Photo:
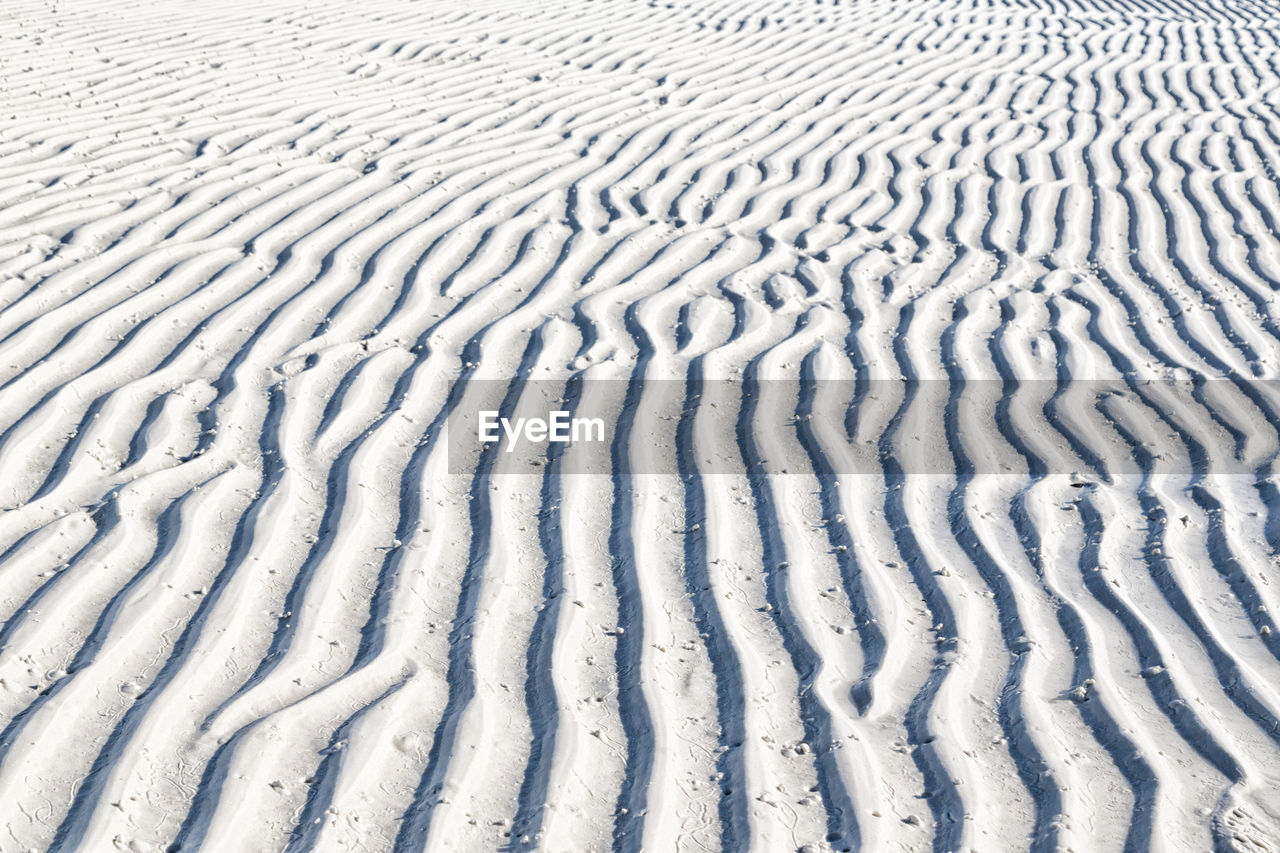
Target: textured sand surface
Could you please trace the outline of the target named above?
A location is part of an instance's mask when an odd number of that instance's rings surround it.
[[[1280,490],[1280,237],[1280,4],[1239,0],[723,0],[659,2],[161,2],[7,0],[0,8],[0,850],[431,851],[1280,851]],[[795,379],[801,395],[844,389],[851,419],[794,418],[797,467],[768,473],[751,406],[713,446],[696,403],[675,420],[612,418],[609,472],[569,476],[556,458],[530,474],[448,453],[445,404],[482,379],[520,391],[528,379],[622,382],[635,402],[657,389]],[[916,440],[936,470],[847,475],[827,460],[855,423],[877,449]],[[1033,402],[1022,415],[997,405],[962,440],[954,395],[978,382]],[[923,382],[944,392],[933,439],[902,432]],[[636,470],[629,450],[670,428],[675,475]],[[1017,462],[1000,476],[973,465],[975,435]],[[857,416],[878,387],[891,397],[884,420]],[[740,458],[742,473],[703,470],[715,454]]]

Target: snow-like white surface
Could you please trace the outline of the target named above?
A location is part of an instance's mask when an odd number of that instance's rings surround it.
[[[0,20],[0,850],[586,850],[1280,851],[1280,496],[1273,473],[1280,419],[1280,191],[1280,5],[1246,0],[731,0],[511,2],[7,0]],[[919,438],[934,471],[848,474],[823,462],[843,422],[797,418],[798,462],[781,475],[760,462],[784,451],[717,409],[733,442],[711,439],[710,414],[630,422],[605,474],[513,473],[448,453],[445,404],[467,383],[534,377],[650,388],[797,378],[804,393],[864,393],[868,377],[901,397],[859,435]],[[935,436],[902,433],[922,379],[947,392],[982,382],[1035,403],[967,434],[939,409]],[[677,474],[633,470],[627,450],[668,430]],[[999,445],[1017,466],[963,476],[971,439]],[[1119,449],[1139,473],[1117,474],[1102,446]],[[704,470],[715,455],[740,457],[741,472]],[[1114,381],[1130,396],[1097,394],[1093,380]]]

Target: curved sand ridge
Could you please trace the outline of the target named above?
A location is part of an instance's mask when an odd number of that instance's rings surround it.
[[[547,3],[90,3],[6,3],[0,26],[0,584],[0,849],[405,850],[1280,850],[1280,496],[1274,484],[1280,377],[1277,9],[1270,1]],[[996,407],[988,437],[1020,460],[1009,476],[977,474],[949,403],[931,448],[945,472],[845,476],[827,459],[832,423],[797,419],[798,468],[763,474],[774,447],[751,428],[759,402],[734,415],[735,445],[710,447],[697,415],[670,422],[634,414],[660,381],[697,394],[709,382],[753,388],[791,377],[811,396],[839,386],[864,403],[872,378],[899,395],[874,433],[891,443],[929,381],[949,399],[975,383],[1039,397],[1027,415]],[[444,414],[470,383],[499,381],[518,397],[530,377],[627,382],[629,407],[613,417],[609,476],[569,476],[555,457],[537,473],[506,473],[494,459],[451,468]],[[1098,454],[1076,390],[1097,378],[1116,382],[1132,399],[1100,405],[1112,443],[1138,466],[1121,476]],[[635,471],[628,446],[671,429],[678,477]],[[737,455],[753,474],[707,473],[704,452]],[[1176,458],[1161,474],[1145,433],[1161,433]],[[1080,470],[1051,466],[1046,442],[1069,449]],[[1171,404],[1164,379],[1191,390]],[[1224,458],[1247,473],[1216,476]]]

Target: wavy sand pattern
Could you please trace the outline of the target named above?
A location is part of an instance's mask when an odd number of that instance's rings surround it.
[[[1280,499],[1274,468],[1280,436],[1280,269],[1280,5],[1270,0],[725,0],[721,2],[111,2],[10,0],[0,21],[0,850],[1041,850],[1280,851]],[[835,423],[797,420],[801,465],[782,477],[760,472],[772,446],[752,430],[754,402],[733,417],[745,476],[706,472],[696,418],[651,422],[633,412],[654,381],[758,383],[781,376],[868,392],[865,379],[898,380],[903,399],[874,433],[891,443],[920,380],[1046,389],[1028,418],[997,406],[988,439],[1014,451],[1022,473],[975,472],[950,405],[931,450],[950,473],[841,477],[825,450]],[[451,471],[444,431],[446,407],[474,379],[521,384],[529,376],[627,381],[630,404],[613,419],[610,475],[505,474],[491,461]],[[635,471],[627,447],[669,427],[679,477]],[[1075,415],[1097,409],[1138,473],[1114,474]],[[1115,379],[1135,398],[1099,407],[1072,396],[1080,379]],[[1158,468],[1143,431],[1171,439],[1172,468]],[[1174,406],[1154,380],[1181,380],[1195,399]],[[1071,451],[1080,470],[1048,464],[1048,443]],[[1245,474],[1213,474],[1219,459],[1235,459]]]

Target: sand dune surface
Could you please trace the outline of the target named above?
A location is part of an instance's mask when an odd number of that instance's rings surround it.
[[[1280,851],[1280,299],[1280,6],[1270,0],[565,0],[546,2],[8,0],[0,20],[0,850],[173,851]],[[602,441],[526,442],[519,454],[479,442],[474,417],[529,410],[600,419]]]

